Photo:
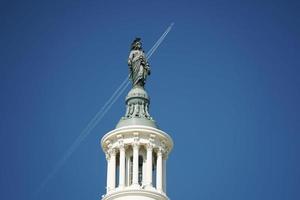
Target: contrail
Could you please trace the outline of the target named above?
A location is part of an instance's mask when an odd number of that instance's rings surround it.
[[[63,154],[63,156],[48,175],[43,181],[40,186],[37,190],[35,195],[38,195],[40,192],[54,175],[55,175],[64,164],[65,162],[72,154],[81,143],[92,130],[100,121],[115,102],[124,91],[127,87],[130,82],[128,81],[128,77],[126,77],[126,78],[116,90],[104,105],[96,114],[81,133],[80,134],[72,144],[68,150]]]
[[[170,25],[166,30],[157,41],[153,46],[147,53],[147,57],[148,59],[151,57],[153,50],[154,52],[157,46],[158,48],[158,46],[161,42],[171,29],[174,24],[175,23],[171,23]]]
[[[42,190],[45,186],[53,177],[65,163],[66,161],[73,153],[81,143],[90,133],[98,124],[116,101],[117,101],[120,96],[128,86],[130,83],[128,80],[128,75],[121,84],[114,92],[112,95],[103,106],[96,114],[91,120],[72,144],[69,148],[63,155],[62,157],[45,179],[43,181],[36,191],[35,196],[37,196]],[[162,42],[166,36],[170,31],[174,23],[172,23],[166,30],[158,40],[148,52],[146,55],[148,60],[151,57],[158,47]]]
[[[174,24],[175,23],[171,23],[170,25],[159,39],[154,45],[148,52],[146,56],[147,56],[148,59],[150,59],[150,58],[162,42],[167,35],[171,30]]]

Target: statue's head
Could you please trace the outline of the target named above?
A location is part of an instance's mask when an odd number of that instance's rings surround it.
[[[139,37],[135,38],[131,45],[131,50],[141,50],[142,48],[141,38],[137,38]]]

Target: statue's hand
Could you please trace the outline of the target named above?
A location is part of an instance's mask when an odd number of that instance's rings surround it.
[[[148,76],[149,75],[151,74],[151,71],[149,66],[147,64],[146,68]]]

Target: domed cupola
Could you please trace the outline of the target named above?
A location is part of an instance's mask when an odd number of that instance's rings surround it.
[[[118,128],[131,125],[140,125],[149,126],[154,128],[158,128],[157,127],[156,123],[150,115],[149,112],[150,99],[147,93],[144,89],[143,87],[137,86],[130,90],[126,98],[126,112],[124,117],[122,117],[116,127],[117,128]]]

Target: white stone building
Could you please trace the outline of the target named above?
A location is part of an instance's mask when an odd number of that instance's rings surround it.
[[[106,194],[102,196],[102,200],[167,200],[166,163],[168,156],[173,146],[173,142],[170,136],[158,128],[155,122],[148,112],[150,100],[146,92],[143,87],[137,86],[131,89],[126,98],[126,112],[125,116],[121,118],[115,129],[104,135],[101,141],[102,148],[105,153],[107,161],[107,179]]]

